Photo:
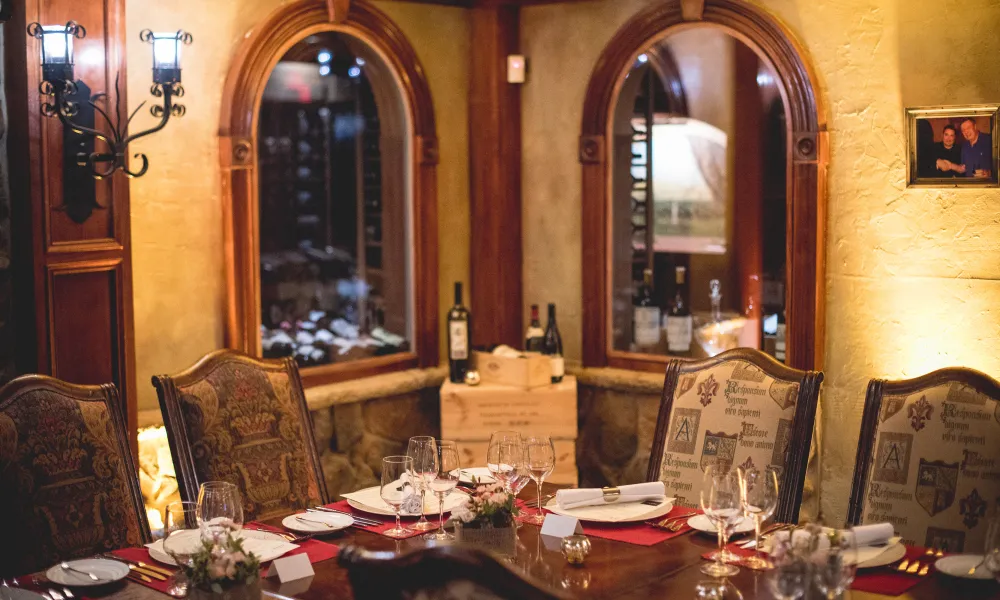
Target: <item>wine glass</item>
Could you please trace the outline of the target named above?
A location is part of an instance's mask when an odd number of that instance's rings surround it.
[[[189,501],[179,501],[168,504],[165,509],[163,549],[177,564],[179,568],[170,579],[167,591],[169,595],[176,597],[183,597],[187,595],[189,585],[184,573],[184,567],[190,567],[192,556],[201,549],[200,527],[198,517],[198,503]]]
[[[994,576],[1000,582],[1000,514],[999,514],[991,519],[987,528],[984,551],[984,565]]]
[[[460,460],[456,442],[440,440],[435,444],[438,458],[437,463],[437,470],[434,477],[429,482],[429,489],[436,494],[439,505],[439,530],[435,533],[429,533],[424,536],[425,540],[443,541],[454,540],[454,535],[445,531],[443,515],[446,498],[457,485],[460,477]]]
[[[830,544],[828,550],[824,551],[820,550],[814,553],[813,564],[814,579],[816,586],[825,596],[829,600],[833,600],[839,597],[848,586],[854,581],[857,565],[856,535],[852,527],[849,535],[835,531],[829,533],[825,530],[818,534],[828,537]]]
[[[517,447],[518,454],[509,459],[512,468],[508,474],[507,485],[511,494],[516,498],[531,480],[531,475],[525,459],[523,444],[519,444]],[[520,521],[515,519],[515,528],[520,528],[522,524]]]
[[[401,538],[410,536],[415,531],[402,527],[400,519],[400,511],[403,503],[415,493],[411,479],[411,474],[413,470],[413,460],[407,456],[389,456],[382,459],[382,466],[380,495],[384,502],[394,511],[396,518],[395,527],[382,533],[390,538]]]
[[[521,443],[521,437],[518,432],[507,430],[493,431],[488,448],[487,463],[487,467],[496,480],[505,486],[503,487],[509,491],[506,479],[508,474],[512,468],[509,464],[504,464],[500,457],[501,446],[505,444],[517,443]]]
[[[532,479],[536,482],[538,505],[536,514],[525,519],[540,525],[544,520],[544,512],[541,500],[541,489],[545,478],[555,469],[555,451],[551,437],[547,436],[530,436],[523,439],[523,459],[526,467]]]
[[[810,584],[809,563],[808,559],[809,553],[807,548],[798,547],[794,542],[792,530],[787,537],[775,537],[773,543],[771,551],[771,561],[774,568],[768,575],[768,585],[772,593],[780,600],[798,600],[804,597]]]
[[[716,553],[716,561],[701,567],[702,573],[715,577],[727,577],[735,575],[739,572],[738,568],[725,561],[739,559],[725,549],[729,532],[743,518],[738,475],[727,468],[716,465],[710,465],[705,468],[700,494],[700,505],[705,515],[717,528],[719,549]]]
[[[743,560],[747,565],[755,569],[763,569],[769,566],[768,561],[760,556],[760,538],[761,526],[764,521],[774,514],[778,501],[778,484],[777,473],[772,467],[768,467],[763,471],[738,469],[741,503],[744,515],[753,520],[755,528],[755,555]]]
[[[243,513],[241,497],[239,490],[235,484],[224,481],[210,481],[202,484],[199,489],[197,505],[197,515],[203,537],[216,543],[224,540],[226,536],[236,536],[243,526]]]
[[[420,516],[418,521],[410,526],[413,530],[426,531],[436,528],[434,524],[429,522],[424,514],[425,496],[429,481],[434,478],[437,472],[437,455],[433,436],[414,436],[409,439],[406,455],[412,459],[413,469],[411,473],[412,480],[420,495]]]

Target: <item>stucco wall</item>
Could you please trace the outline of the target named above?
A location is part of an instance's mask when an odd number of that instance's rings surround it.
[[[148,174],[131,182],[136,364],[140,410],[157,407],[156,393],[149,383],[152,374],[176,372],[222,344],[225,300],[222,228],[221,185],[217,137],[222,90],[231,58],[243,36],[283,2],[275,0],[179,0],[169,3],[146,0],[127,0],[128,69],[130,109],[149,99],[151,48],[137,39],[141,30],[148,27],[161,31],[183,29],[194,34],[194,45],[185,48],[183,57],[186,117],[172,121],[162,132],[136,142],[130,150],[147,153],[151,164]],[[399,25],[415,49],[425,69],[433,97],[439,137],[438,196],[440,243],[440,291],[442,315],[451,302],[451,282],[468,279],[468,234],[467,79],[468,17],[463,9],[392,2],[375,3]],[[144,126],[153,121],[144,108],[136,126]]]
[[[831,150],[827,244],[827,337],[822,400],[824,410],[823,509],[832,524],[845,518],[866,383],[872,377],[908,378],[944,366],[965,364],[1000,377],[1000,353],[995,342],[1000,332],[1000,194],[995,190],[906,190],[904,106],[1000,102],[1000,39],[994,33],[1000,25],[1000,6],[993,0],[906,2],[899,0],[760,0],[801,42],[818,75],[818,87],[827,106]],[[611,0],[525,8],[522,14],[522,48],[530,63],[530,77],[522,92],[525,302],[555,301],[560,307],[560,324],[569,358],[579,358],[581,344],[580,167],[576,157],[583,98],[590,73],[603,47],[622,23],[653,0]]]

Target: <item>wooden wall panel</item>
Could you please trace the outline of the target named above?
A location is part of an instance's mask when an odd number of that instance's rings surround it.
[[[115,380],[118,374],[117,364],[106,359],[117,354],[115,339],[116,320],[115,315],[117,281],[116,262],[111,265],[92,268],[57,268],[50,270],[49,283],[54,304],[50,307],[52,356],[49,370],[54,377],[81,384],[100,384]],[[72,300],[73,306],[63,305]]]

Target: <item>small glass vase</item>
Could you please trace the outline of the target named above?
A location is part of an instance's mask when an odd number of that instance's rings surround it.
[[[506,527],[497,527],[475,528],[457,521],[455,530],[456,542],[460,544],[474,547],[505,556],[513,556],[516,552],[517,530],[513,523]]]
[[[256,577],[252,582],[248,583],[228,585],[221,588],[222,592],[217,592],[211,589],[192,585],[189,587],[188,600],[261,600],[262,596],[261,587],[261,577]]]

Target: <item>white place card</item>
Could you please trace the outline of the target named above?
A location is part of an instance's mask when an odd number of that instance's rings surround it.
[[[576,534],[582,534],[583,530],[578,518],[553,514],[546,514],[540,533],[544,535],[561,538]]]
[[[272,577],[276,575],[282,584],[314,575],[314,571],[311,565],[308,555],[304,554],[300,554],[276,559],[272,561],[271,565],[267,573],[266,577]]]
[[[308,591],[314,578],[313,576],[310,576],[286,583],[280,584],[276,593],[292,598],[301,595]]]

